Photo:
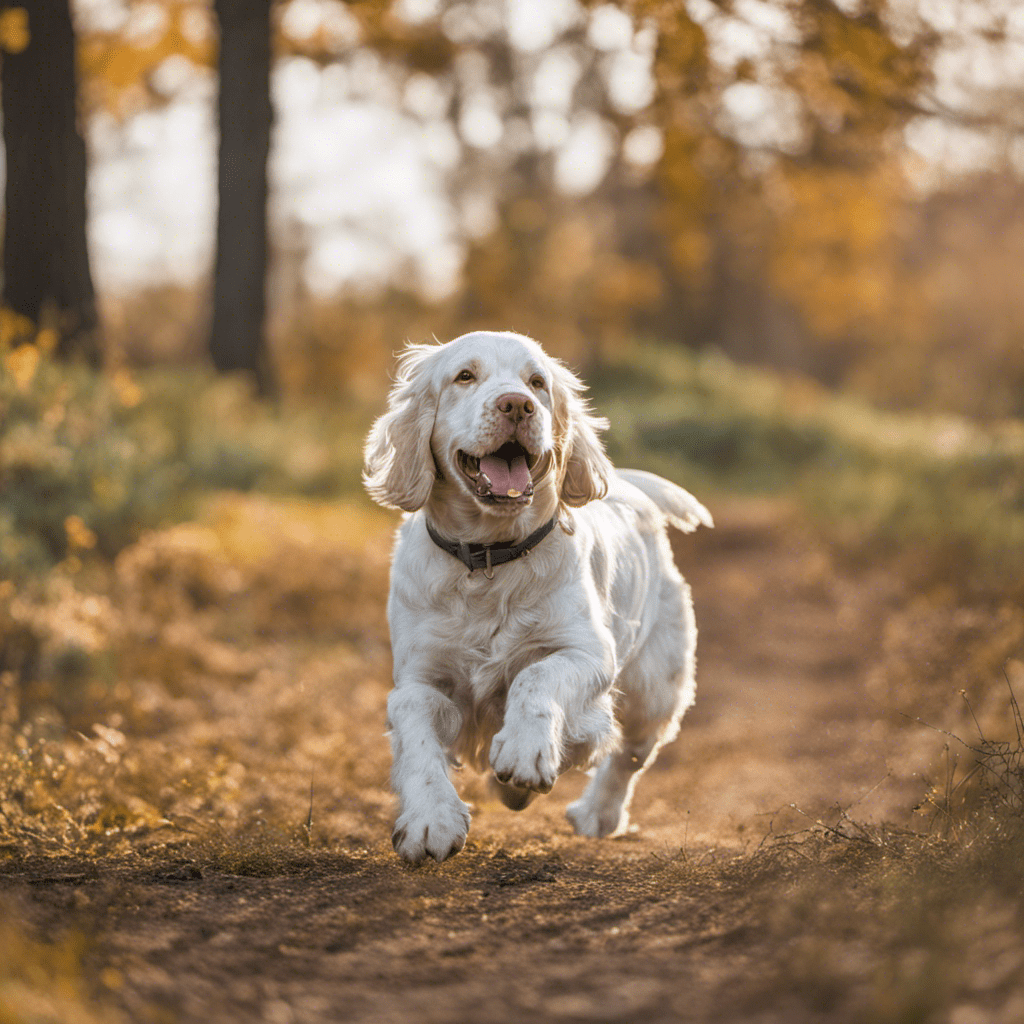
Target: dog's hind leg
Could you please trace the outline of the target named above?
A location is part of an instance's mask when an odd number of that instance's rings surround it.
[[[624,738],[623,749],[607,756],[597,769],[582,796],[567,808],[566,815],[577,834],[597,838],[621,834],[626,831],[629,821],[628,807],[638,778],[662,744],[660,734],[656,733],[641,739]]]
[[[489,779],[488,784],[491,793],[495,796],[508,808],[514,811],[519,811],[526,808],[538,794],[537,791],[521,788],[511,784],[502,783],[492,775]]]
[[[628,810],[638,778],[654,761],[661,746],[675,738],[682,716],[694,699],[694,655],[696,634],[688,587],[683,583],[674,600],[669,594],[660,622],[654,629],[643,647],[622,673],[618,681],[621,696],[617,713],[622,729],[622,745],[600,763],[581,797],[567,808],[566,815],[577,834],[597,838],[621,834],[626,831],[629,821]]]

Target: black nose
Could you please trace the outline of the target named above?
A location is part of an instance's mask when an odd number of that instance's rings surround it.
[[[514,422],[517,423],[531,416],[535,410],[535,403],[530,396],[520,393],[508,393],[499,397],[496,402],[498,410]]]

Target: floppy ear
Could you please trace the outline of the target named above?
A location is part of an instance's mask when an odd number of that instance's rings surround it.
[[[395,383],[389,396],[387,411],[375,421],[365,443],[363,481],[371,497],[385,507],[412,512],[422,507],[428,498],[436,476],[436,468],[430,444],[437,408],[437,400],[424,365],[438,347],[429,345],[409,345],[400,356]]]
[[[598,433],[608,428],[608,420],[593,414],[583,395],[584,385],[568,368],[553,360],[552,389],[553,419],[556,453],[561,475],[560,498],[567,505],[579,507],[606,495],[614,470],[605,452]]]

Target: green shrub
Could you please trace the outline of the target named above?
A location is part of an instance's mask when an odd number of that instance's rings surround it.
[[[819,519],[860,542],[873,540],[941,546],[955,544],[988,562],[1013,571],[1024,560],[1024,424],[1014,420],[987,427],[962,418],[888,413],[823,389],[803,379],[737,365],[716,352],[696,354],[683,349],[646,344],[620,352],[594,378],[595,406],[610,418],[609,447],[616,461],[663,472],[704,496],[718,492],[793,494]]]

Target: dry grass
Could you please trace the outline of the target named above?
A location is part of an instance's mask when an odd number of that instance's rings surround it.
[[[3,791],[0,795],[0,818],[8,855],[72,853],[103,855],[190,837],[198,830],[222,837],[244,822],[292,832],[305,817],[310,776],[341,771],[362,797],[350,808],[316,809],[316,835],[358,833],[365,800],[378,811],[385,803],[383,753],[371,762],[344,753],[362,747],[366,730],[380,734],[387,670],[383,604],[391,519],[383,515],[285,500],[225,496],[210,503],[202,521],[146,535],[117,559],[101,593],[84,594],[66,577],[51,578],[48,600],[14,599],[8,612],[36,645],[36,678],[18,681],[10,670],[5,677]]]

